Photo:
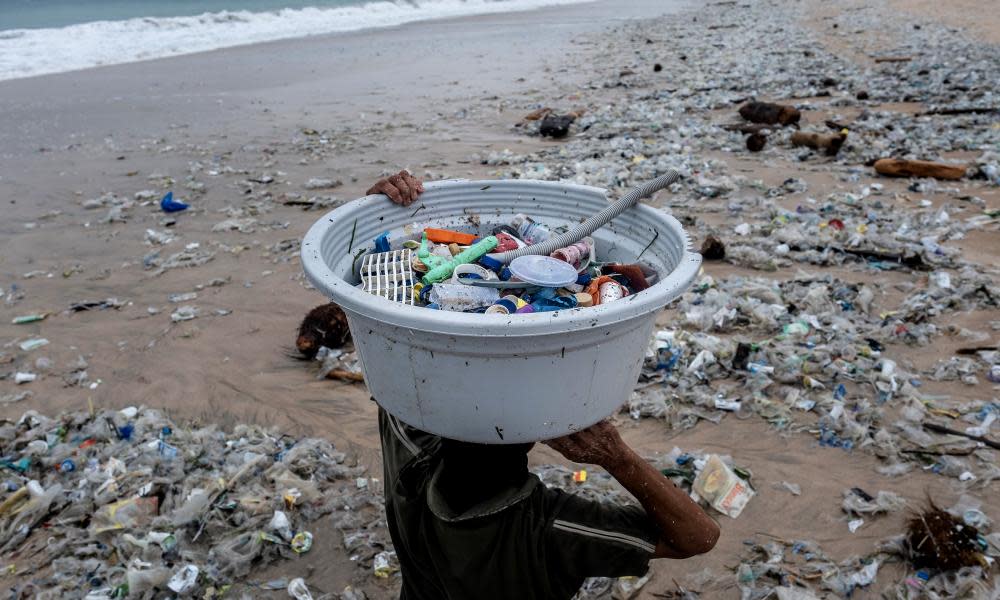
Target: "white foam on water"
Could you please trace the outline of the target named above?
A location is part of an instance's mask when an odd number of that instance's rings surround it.
[[[432,0],[416,2],[410,1],[382,1],[349,7],[288,9],[266,12],[231,11],[181,17],[139,18],[117,21],[98,21],[57,28],[0,30],[0,81],[166,57],[275,40],[370,28],[394,26],[414,21],[480,14],[526,10],[555,5],[580,3],[591,0]]]

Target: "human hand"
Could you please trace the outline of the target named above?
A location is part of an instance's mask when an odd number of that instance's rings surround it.
[[[424,192],[424,188],[422,182],[403,169],[399,173],[380,180],[367,190],[366,194],[384,194],[393,202],[402,206],[407,206],[417,199],[420,194]]]
[[[604,420],[588,428],[566,436],[542,442],[554,449],[570,461],[581,463],[596,464],[609,470],[624,459],[630,450],[621,438],[616,427],[608,420]]]

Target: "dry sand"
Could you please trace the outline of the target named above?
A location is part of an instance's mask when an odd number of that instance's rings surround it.
[[[246,189],[267,187],[245,182],[266,172],[275,176],[273,197],[289,192],[356,197],[381,173],[407,167],[425,177],[489,177],[489,168],[470,162],[470,154],[509,147],[518,152],[554,143],[521,136],[510,128],[527,104],[548,98],[593,105],[613,97],[613,90],[579,90],[588,70],[586,47],[574,42],[622,19],[661,14],[673,5],[615,0],[585,6],[409,25],[393,29],[273,43],[150,62],[0,83],[0,203],[0,284],[25,295],[13,305],[0,303],[0,349],[24,369],[42,355],[54,361],[53,372],[24,387],[0,380],[0,395],[30,390],[33,397],[0,408],[1,416],[14,419],[29,408],[47,414],[89,406],[116,407],[143,404],[166,409],[174,418],[230,426],[239,422],[267,423],[291,435],[324,435],[378,473],[380,468],[374,406],[362,386],[315,379],[315,367],[291,358],[294,334],[302,315],[323,299],[305,285],[295,250],[273,250],[275,243],[299,239],[320,213],[280,206],[259,218],[255,233],[211,232],[226,207],[240,205]],[[839,507],[843,488],[890,489],[914,501],[929,493],[949,504],[958,496],[953,480],[918,471],[898,481],[877,475],[875,456],[819,447],[808,432],[777,434],[763,420],[729,418],[677,433],[651,421],[622,421],[623,435],[641,452],[652,456],[677,446],[731,454],[752,470],[760,493],[737,521],[721,517],[723,536],[714,552],[685,562],[659,561],[641,598],[655,598],[706,567],[726,577],[701,586],[706,598],[736,598],[735,578],[726,570],[737,563],[743,540],[759,532],[779,537],[816,539],[834,557],[866,552],[876,540],[899,531],[903,515],[885,517],[850,535]],[[165,256],[192,242],[215,253],[214,260],[198,268],[171,270],[158,277],[143,268],[142,257],[155,249],[143,242],[146,228],[164,229],[156,206],[134,207],[126,223],[102,224],[107,209],[84,211],[80,202],[111,192],[128,198],[142,189],[167,190],[155,173],[172,177],[174,191],[192,205],[170,230],[179,238],[161,253]],[[254,578],[306,575],[314,590],[336,591],[359,576],[338,546],[338,533],[323,525],[316,528],[317,547],[300,560],[271,567]],[[997,11],[983,11],[973,19],[919,0],[894,5],[968,29],[971,34],[996,42],[1000,26]],[[802,176],[819,195],[828,181],[795,165],[762,166],[751,161],[742,166],[768,181]],[[168,294],[190,292],[218,277],[228,283],[198,290],[199,319],[174,324]],[[345,133],[321,162],[309,156],[307,130],[341,129]],[[97,389],[64,386],[60,374],[82,354]],[[1000,253],[996,234],[967,241],[964,249],[988,264]],[[957,383],[941,383],[932,391],[968,398],[996,397],[985,382],[972,389]],[[110,298],[125,300],[123,308],[74,313],[65,311],[72,302]],[[948,355],[958,342],[945,343],[908,357],[923,366]],[[195,174],[205,193],[187,191],[184,179],[195,161],[219,175]],[[344,185],[332,190],[304,191],[301,185],[314,176],[340,179]],[[10,318],[35,311],[52,314],[43,322],[15,327]],[[27,354],[12,344],[39,335],[52,344]],[[532,453],[532,463],[561,462],[551,450],[540,447]],[[813,1],[816,28],[835,7]],[[361,584],[376,599],[390,594],[367,577]],[[773,488],[782,480],[800,484],[802,497]],[[904,571],[890,565],[878,581],[893,582]],[[995,188],[980,195],[994,208],[1000,204]],[[959,316],[980,325],[999,314]],[[709,274],[732,272],[733,266],[706,265]],[[838,271],[838,276],[863,280],[871,273]],[[990,499],[1000,491],[995,483],[983,493]],[[989,515],[1000,518],[994,502]]]

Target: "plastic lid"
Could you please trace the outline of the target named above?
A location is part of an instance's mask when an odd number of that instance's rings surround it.
[[[508,265],[513,276],[527,283],[539,286],[557,288],[576,282],[578,274],[573,266],[565,262],[548,256],[536,255],[527,255],[516,258]]]

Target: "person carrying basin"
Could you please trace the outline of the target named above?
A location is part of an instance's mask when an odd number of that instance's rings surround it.
[[[527,456],[534,443],[500,445],[468,443],[433,435],[405,424],[380,407],[378,414],[384,469],[386,512],[389,530],[402,569],[402,600],[476,599],[569,599],[588,577],[642,576],[653,559],[682,559],[711,551],[720,535],[719,526],[693,500],[631,449],[608,420],[575,433],[543,442],[573,462],[595,464],[605,469],[637,499],[641,507],[595,502],[546,486],[527,469]],[[385,194],[391,201],[404,206],[414,202],[423,191],[422,182],[405,172],[378,181],[367,194]]]

